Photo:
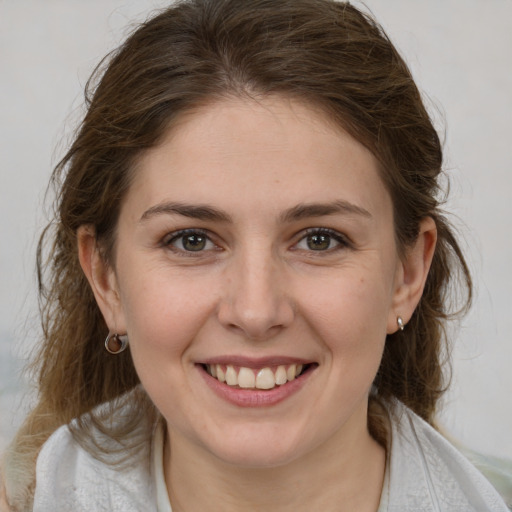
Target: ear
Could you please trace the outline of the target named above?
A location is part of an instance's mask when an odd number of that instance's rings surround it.
[[[418,236],[414,244],[406,249],[405,254],[399,263],[395,277],[395,286],[393,298],[393,304],[388,317],[387,333],[392,334],[398,330],[397,317],[401,316],[405,325],[409,321],[421,298],[434,254],[437,238],[437,231],[435,222],[430,216],[421,221]]]
[[[84,225],[79,227],[77,232],[78,254],[81,267],[88,280],[95,297],[97,303],[101,311],[110,332],[122,334],[126,333],[125,323],[116,276],[113,268],[107,263],[102,255],[97,241],[94,227],[90,225]]]

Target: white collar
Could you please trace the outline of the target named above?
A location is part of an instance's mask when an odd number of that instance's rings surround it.
[[[165,434],[164,421],[160,420],[156,427],[152,443],[152,466],[156,495],[157,512],[172,512],[164,475],[164,466],[163,462],[164,456],[164,438]]]

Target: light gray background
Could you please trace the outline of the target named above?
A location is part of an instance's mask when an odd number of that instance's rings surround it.
[[[366,0],[368,5],[407,59],[441,131],[446,130],[446,164],[452,187],[449,210],[461,218],[456,223],[462,230],[477,289],[475,305],[454,336],[454,382],[440,420],[447,431],[471,447],[490,454],[512,458],[512,303],[511,296],[512,274],[512,180],[511,176],[512,116],[512,0]],[[0,0],[0,351],[0,451],[12,435],[29,401],[20,399],[27,382],[18,375],[25,355],[38,336],[34,262],[37,235],[44,224],[43,195],[52,167],[63,154],[81,112],[83,86],[95,63],[119,42],[135,20],[141,20],[153,8],[167,4],[161,0]]]

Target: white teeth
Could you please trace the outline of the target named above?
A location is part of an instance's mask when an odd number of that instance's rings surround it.
[[[234,366],[228,365],[226,371],[225,377],[226,379],[226,383],[231,386],[235,386],[238,385],[238,380],[236,372],[233,367]]]
[[[266,390],[273,389],[276,385],[279,386],[283,385],[299,376],[303,370],[303,365],[299,365],[293,364],[288,366],[280,365],[276,368],[264,367],[257,371],[253,369],[245,367],[238,367],[238,374],[236,368],[232,365],[223,366],[219,364],[214,365],[207,365],[207,371],[211,376],[224,383],[230,386],[236,387],[237,386],[244,389],[259,389]]]
[[[287,381],[287,374],[285,366],[281,365],[277,369],[275,376],[275,381],[277,385],[282,385],[286,383]]]
[[[275,387],[276,383],[275,379],[274,374],[270,368],[263,368],[258,372],[256,380],[256,388],[261,389],[271,389]]]
[[[242,388],[254,388],[256,384],[256,379],[253,371],[249,368],[241,367],[238,376],[238,385]]]

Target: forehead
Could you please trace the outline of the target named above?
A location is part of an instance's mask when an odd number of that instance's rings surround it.
[[[165,200],[176,200],[199,203],[223,202],[225,208],[243,205],[264,208],[294,207],[294,203],[335,201],[340,199],[363,204],[365,208],[379,208],[390,201],[380,177],[378,162],[371,152],[318,110],[307,104],[284,97],[271,97],[259,100],[232,98],[208,104],[182,117],[168,132],[159,145],[145,153],[138,163],[128,200],[145,206]]]

